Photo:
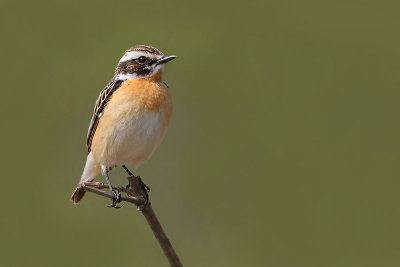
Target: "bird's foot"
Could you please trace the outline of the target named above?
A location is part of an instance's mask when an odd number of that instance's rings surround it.
[[[114,196],[112,200],[112,204],[111,205],[107,205],[108,207],[113,208],[120,208],[124,205],[119,206],[115,205],[123,200],[122,199],[121,194],[117,191],[112,190],[111,192],[112,192]]]
[[[144,189],[148,192],[150,192],[150,187],[143,182],[141,180],[141,185],[143,189]]]
[[[149,202],[149,200],[148,192],[150,192],[150,187],[145,184],[139,176],[139,180],[142,191],[144,193],[145,201],[146,201],[144,205],[141,207],[140,208],[141,211],[145,206],[147,206]]]

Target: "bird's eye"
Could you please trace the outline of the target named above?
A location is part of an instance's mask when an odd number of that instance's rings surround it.
[[[140,56],[137,60],[137,62],[142,64],[146,62],[147,58],[144,56]]]

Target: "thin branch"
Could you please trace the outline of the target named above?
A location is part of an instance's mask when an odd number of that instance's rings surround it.
[[[120,192],[124,192],[129,196],[121,196],[121,200],[130,203],[135,204],[145,217],[155,236],[158,242],[172,267],[182,267],[182,264],[179,259],[176,253],[157,218],[155,213],[151,206],[146,189],[144,187],[140,177],[132,175],[128,177],[129,184],[129,188],[121,187],[112,187]],[[114,195],[111,193],[101,190],[100,189],[108,188],[108,186],[102,183],[98,182],[90,182],[82,185],[82,187],[85,191],[94,193],[101,196],[113,199]]]
[[[97,189],[86,184],[85,183],[82,187],[85,191],[94,193],[98,195],[103,196],[108,198],[113,199],[114,195],[108,192]],[[144,205],[143,204],[147,201],[141,196],[135,197],[131,197],[121,196],[121,200],[124,201],[129,202],[138,206]],[[119,187],[114,187],[112,188],[117,190],[119,189],[117,188]],[[121,190],[119,190],[119,191],[123,191]]]

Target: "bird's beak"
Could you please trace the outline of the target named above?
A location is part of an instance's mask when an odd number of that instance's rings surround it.
[[[172,56],[165,56],[160,59],[157,62],[156,60],[156,65],[163,64],[168,62],[176,58],[176,56],[174,55],[170,55]]]

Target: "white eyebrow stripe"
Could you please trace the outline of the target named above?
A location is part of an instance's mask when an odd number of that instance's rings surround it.
[[[141,56],[150,57],[150,58],[155,56],[154,55],[146,52],[138,51],[132,51],[125,53],[123,57],[120,59],[119,63],[127,61],[138,58]]]

